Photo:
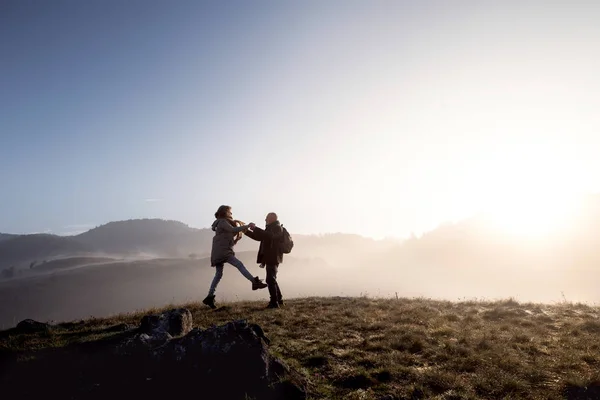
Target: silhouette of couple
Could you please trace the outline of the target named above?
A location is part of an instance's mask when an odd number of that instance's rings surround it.
[[[212,229],[215,233],[213,240],[211,254],[211,266],[216,268],[215,275],[211,284],[208,295],[202,302],[212,309],[216,308],[215,299],[215,292],[218,284],[223,276],[224,264],[228,263],[238,269],[242,275],[252,283],[252,290],[268,288],[270,296],[270,301],[266,308],[278,308],[284,304],[280,289],[277,280],[278,267],[283,261],[283,252],[280,245],[283,235],[283,230],[276,213],[270,212],[265,218],[266,226],[264,230],[258,227],[253,223],[246,224],[233,218],[231,206],[221,205],[215,214],[216,219],[212,225]],[[241,261],[235,257],[234,246],[241,239],[243,234],[255,240],[260,242],[257,261],[261,268],[266,268],[266,285],[258,276],[253,277]]]

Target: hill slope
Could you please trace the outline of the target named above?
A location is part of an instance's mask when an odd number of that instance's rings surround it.
[[[48,258],[63,256],[84,254],[93,250],[92,246],[80,242],[71,237],[63,237],[55,235],[43,234],[33,234],[29,235],[20,235],[6,240],[0,241],[0,268],[12,266],[23,267],[27,265],[32,261],[41,261]]]
[[[0,233],[0,242],[6,240],[14,238],[18,236],[20,236],[15,234],[10,234]]]
[[[112,261],[96,258],[63,259],[40,265],[36,273],[8,280],[0,280],[0,330],[12,327],[22,319],[31,318],[45,322],[49,320],[61,321],[88,317],[92,315],[98,317],[157,306],[171,302],[186,302],[204,299],[216,270],[210,267],[210,259],[188,259],[117,260]],[[323,282],[315,282],[302,276],[325,276],[327,264],[321,262],[288,256],[282,266],[279,281],[287,296],[296,297],[302,294],[328,294],[334,287],[330,278]],[[233,267],[227,266],[217,292],[218,303],[226,298],[245,300],[269,299],[267,290],[252,291],[250,283]],[[260,275],[263,280],[266,272],[255,264],[256,252],[238,252],[237,256],[246,264],[253,275]],[[336,294],[349,292],[335,290]]]
[[[58,255],[73,256],[77,255],[118,257],[123,256],[177,257],[184,258],[192,254],[199,258],[209,256],[214,233],[209,229],[200,229],[192,228],[182,222],[158,219],[137,219],[133,220],[110,222],[75,236],[35,235],[19,235],[0,241],[0,269],[15,265],[16,268],[27,268],[32,261],[49,260]],[[355,259],[359,253],[369,254],[390,245],[383,241],[377,241],[356,235],[342,234],[330,234],[328,235],[294,235],[295,246],[294,255],[302,257],[337,259],[340,264]],[[258,243],[246,237],[236,245],[236,252],[253,251],[258,250]]]
[[[233,303],[218,312],[212,312],[197,304],[186,305],[193,312],[194,326],[203,328],[237,319],[246,319],[260,325],[271,340],[271,350],[305,373],[312,398],[381,399],[466,399],[495,398],[544,399],[596,399],[600,391],[595,381],[600,360],[598,337],[600,333],[599,308],[564,303],[558,305],[520,304],[513,301],[489,302],[443,302],[420,299],[375,300],[364,298],[307,298],[289,301],[283,310],[263,310],[264,303]],[[0,351],[8,361],[16,355],[18,361],[5,363],[5,373],[0,379],[3,389],[10,390],[19,386],[19,391],[40,389],[46,395],[61,393],[63,397],[82,395],[94,387],[110,388],[111,383],[100,376],[87,377],[78,362],[86,354],[69,350],[77,343],[94,341],[119,335],[111,327],[123,323],[137,325],[143,314],[128,314],[106,319],[96,319],[78,324],[64,324],[45,334],[20,335],[10,331],[1,332]],[[43,360],[58,353],[64,362],[60,369],[45,364]],[[35,375],[37,385],[25,385]],[[44,368],[44,373],[35,374],[36,368]]]
[[[99,251],[111,254],[130,254],[147,253],[165,256],[184,256],[195,250],[206,249],[212,238],[213,234],[210,230],[192,228],[181,222],[156,219],[140,219],[138,220],[118,221],[105,224],[78,235],[74,239]]]

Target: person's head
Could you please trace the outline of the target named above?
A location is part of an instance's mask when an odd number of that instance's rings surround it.
[[[269,213],[268,213],[265,219],[266,225],[276,222],[278,219],[277,213],[271,212]]]
[[[232,219],[232,211],[230,206],[226,205],[221,205],[215,214],[215,218],[219,219],[221,218]]]

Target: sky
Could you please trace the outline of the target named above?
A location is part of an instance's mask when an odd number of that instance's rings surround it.
[[[309,1],[183,1],[132,0],[46,1],[0,1],[0,232],[73,234],[110,221],[137,218],[176,219],[198,228],[209,226],[219,204],[232,205],[235,218],[263,224],[265,213],[275,211],[289,230],[298,233],[348,232],[375,237],[404,237],[486,210],[503,219],[520,215],[515,208],[543,204],[551,211],[568,195],[600,190],[600,38],[600,3],[589,1]]]

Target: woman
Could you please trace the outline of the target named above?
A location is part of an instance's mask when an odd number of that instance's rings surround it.
[[[240,240],[243,232],[254,225],[252,224],[246,225],[233,219],[231,207],[226,205],[221,205],[215,214],[216,219],[212,225],[212,229],[215,233],[213,240],[211,255],[211,266],[216,268],[215,275],[210,287],[208,295],[203,301],[203,303],[213,309],[216,308],[215,301],[215,290],[223,275],[224,264],[229,263],[238,269],[252,284],[252,290],[262,289],[268,286],[257,277],[253,277],[241,261],[236,258],[232,247]]]

